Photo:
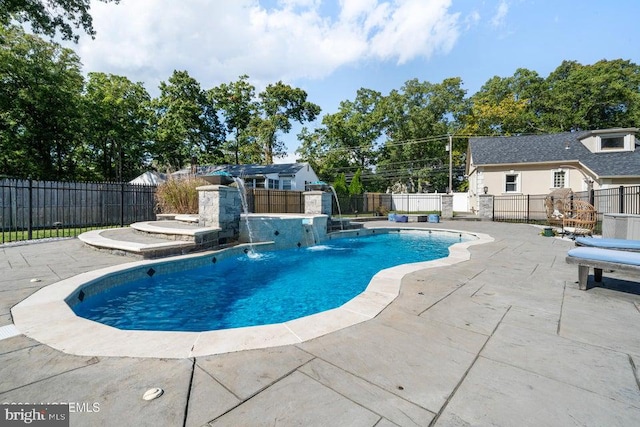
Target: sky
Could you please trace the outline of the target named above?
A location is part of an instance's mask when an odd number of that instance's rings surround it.
[[[323,108],[320,118],[306,127],[312,128],[320,125],[322,115],[337,112],[341,101],[353,100],[359,88],[374,89],[385,95],[411,79],[439,83],[450,77],[460,77],[469,97],[493,76],[511,77],[518,68],[526,68],[546,77],[565,60],[574,60],[584,65],[620,58],[640,64],[640,28],[637,24],[640,8],[639,0],[240,0],[122,0],[117,4],[94,1],[90,5],[97,37],[82,36],[77,45],[69,44],[80,56],[85,72],[102,72],[125,76],[135,82],[142,82],[151,96],[157,96],[159,82],[168,80],[174,70],[186,70],[206,89],[234,81],[246,73],[258,92],[269,84],[280,81],[305,90],[309,100]],[[290,155],[278,162],[295,161],[296,136],[301,126],[296,126],[289,135],[281,135]]]

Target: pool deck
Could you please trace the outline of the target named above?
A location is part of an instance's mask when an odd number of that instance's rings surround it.
[[[45,286],[85,272],[133,261],[129,258],[89,249],[77,239],[0,247],[0,402],[72,403],[71,426],[125,425],[148,426],[259,426],[263,425],[340,426],[465,426],[469,425],[520,426],[640,426],[640,380],[636,367],[640,365],[640,284],[637,277],[607,273],[602,286],[579,291],[577,267],[564,262],[572,241],[540,236],[540,229],[529,225],[482,222],[447,221],[439,224],[415,223],[412,227],[456,229],[489,234],[495,241],[470,247],[471,259],[453,265],[415,271],[404,277],[399,296],[375,318],[301,343],[270,348],[177,359],[69,355],[18,333],[12,323],[10,308]],[[145,390],[160,386],[165,393],[155,401],[142,400]],[[366,223],[367,227],[395,225],[383,221]],[[78,332],[71,327],[67,334],[72,337]]]

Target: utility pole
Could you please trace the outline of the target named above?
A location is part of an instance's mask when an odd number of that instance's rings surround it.
[[[450,133],[448,136],[449,140],[447,148],[449,152],[449,174],[448,189],[447,193],[452,193],[452,150],[453,152],[452,141],[453,137]]]

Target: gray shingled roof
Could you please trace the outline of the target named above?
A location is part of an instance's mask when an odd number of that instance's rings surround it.
[[[470,138],[469,145],[472,161],[475,166],[483,165],[556,162],[579,161],[601,177],[608,176],[640,176],[640,148],[636,143],[636,151],[629,152],[592,153],[580,142],[580,138],[587,136],[591,131],[582,131],[553,134],[516,136],[508,137],[486,137]],[[568,141],[569,149],[565,148]]]
[[[239,165],[226,165],[218,166],[214,169],[209,171],[209,173],[217,171],[224,171],[236,177],[251,176],[260,176],[269,174],[288,175],[294,175],[301,169],[307,165],[299,163],[292,163],[290,164],[282,164],[260,165],[249,164]]]

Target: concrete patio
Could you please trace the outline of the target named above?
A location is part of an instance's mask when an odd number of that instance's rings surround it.
[[[640,381],[635,367],[640,363],[640,287],[639,278],[606,272],[602,286],[579,292],[577,267],[566,264],[564,259],[572,241],[540,236],[540,229],[529,225],[482,222],[450,221],[438,224],[417,223],[410,226],[456,229],[487,233],[495,239],[492,243],[470,247],[471,259],[452,266],[418,271],[404,277],[399,297],[374,319],[295,345],[183,359],[73,356],[59,351],[12,331],[11,307],[44,286],[86,271],[133,261],[129,258],[89,249],[76,239],[14,246],[0,246],[0,402],[71,403],[71,426],[207,426],[344,426],[489,426],[640,426]],[[165,393],[155,401],[142,400],[145,390],[160,386]],[[366,227],[387,226],[389,222],[368,222]]]

